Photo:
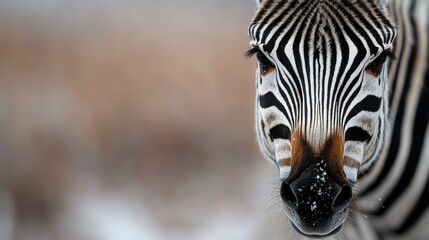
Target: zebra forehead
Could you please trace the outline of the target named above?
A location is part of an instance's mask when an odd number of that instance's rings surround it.
[[[325,7],[331,4],[332,6],[348,10],[364,10],[369,13],[374,13],[378,12],[381,13],[385,11],[386,0],[264,0],[266,1],[261,1],[260,6],[254,19],[253,18],[253,22],[256,22],[266,15],[272,13],[273,9],[284,10],[288,10],[292,9],[298,5],[296,4],[302,4],[298,6],[306,6],[308,7],[310,3],[314,3],[315,7],[319,7],[319,9],[323,9],[320,7]]]
[[[396,32],[395,27],[389,16],[376,0],[362,0],[358,1],[352,0],[267,0],[261,6],[253,19],[249,28],[249,33],[252,38],[253,45],[263,44],[267,52],[273,49],[276,41],[280,38],[291,37],[290,33],[305,29],[305,33],[309,35],[315,34],[316,38],[321,36],[327,40],[339,34],[371,40],[373,44],[380,45],[392,42]],[[316,43],[317,40],[308,43]]]

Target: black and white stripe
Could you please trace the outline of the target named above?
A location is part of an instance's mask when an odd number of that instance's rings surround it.
[[[429,220],[429,215],[426,210],[429,205],[429,131],[428,127],[429,111],[429,74],[428,70],[429,54],[429,43],[428,39],[429,27],[429,1],[415,0],[393,1],[389,9],[394,16],[398,26],[398,36],[396,40],[395,49],[397,60],[391,63],[389,75],[390,95],[389,99],[390,108],[388,136],[385,141],[385,146],[379,159],[373,170],[360,180],[360,189],[359,194],[363,196],[360,205],[361,209],[372,215],[371,220],[381,234],[398,239],[427,239],[429,235],[426,225]]]
[[[355,183],[355,193],[358,198],[355,205],[370,218],[361,220],[361,236],[367,236],[397,239],[429,239],[429,231],[425,225],[429,220],[429,166],[429,73],[428,69],[429,55],[429,0],[359,0],[266,0],[257,1],[259,8],[249,28],[251,39],[251,49],[249,55],[257,54],[259,65],[256,74],[256,133],[262,153],[278,165],[281,179],[287,178],[292,169],[284,161],[292,156],[292,139],[295,131],[300,130],[314,149],[322,149],[327,136],[339,131],[344,137],[344,172],[349,182]],[[395,60],[388,60],[391,55],[395,55]]]

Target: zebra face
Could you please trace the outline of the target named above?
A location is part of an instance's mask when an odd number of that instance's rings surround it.
[[[378,156],[383,140],[387,115],[387,75],[385,64],[391,54],[396,31],[383,7],[375,0],[350,1],[330,0],[305,1],[301,0],[267,0],[262,3],[250,26],[251,46],[248,56],[255,55],[258,61],[256,76],[257,97],[256,102],[256,128],[258,140],[261,150],[267,158],[273,160],[279,168],[281,181],[281,194],[287,214],[293,225],[300,233],[311,237],[326,236],[334,233],[340,229],[348,214],[348,207],[352,198],[352,185],[357,181],[358,173],[369,168]]]

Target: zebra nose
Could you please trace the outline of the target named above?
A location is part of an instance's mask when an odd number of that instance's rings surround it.
[[[300,177],[291,182],[287,180],[283,181],[280,190],[280,195],[284,203],[288,208],[297,212],[313,215],[330,215],[343,210],[349,206],[352,199],[352,188],[346,181],[341,183],[337,182],[327,174],[320,173],[317,169],[310,167],[302,173]]]
[[[298,202],[297,197],[291,187],[290,184],[285,181],[282,184],[280,191],[280,195],[284,203],[290,208],[294,210],[298,207]]]
[[[349,206],[352,199],[352,189],[350,185],[349,184],[345,184],[341,187],[340,191],[335,198],[332,206],[334,211],[340,211]]]
[[[346,184],[344,184],[341,188],[336,196],[333,201],[332,205],[332,210],[336,212],[342,210],[347,207],[350,203],[352,198],[352,189],[350,185]],[[295,190],[292,189],[290,184],[285,181],[284,181],[281,187],[281,193],[280,195],[284,203],[290,208],[294,210],[298,209],[298,198],[296,192],[297,189],[299,191],[303,188],[295,188]]]

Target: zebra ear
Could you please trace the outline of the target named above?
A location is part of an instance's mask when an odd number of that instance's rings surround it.
[[[264,0],[256,0],[256,3],[258,7],[260,6],[263,1]]]

